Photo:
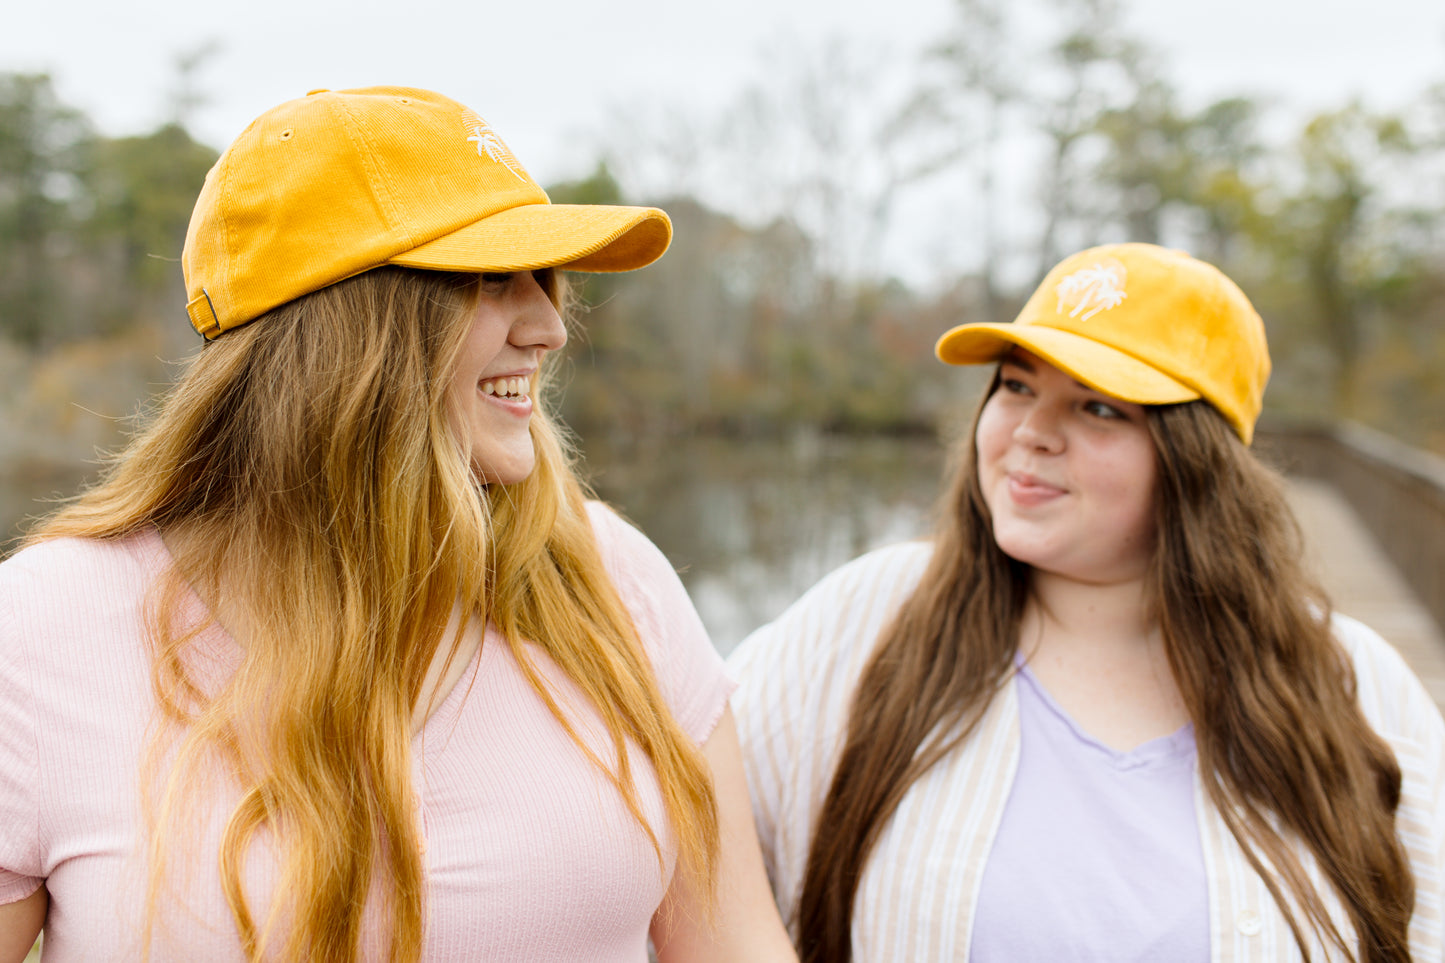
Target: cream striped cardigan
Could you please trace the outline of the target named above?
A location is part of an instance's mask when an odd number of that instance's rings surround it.
[[[868,554],[827,576],[774,622],[751,634],[729,658],[740,685],[732,700],[742,740],[757,823],[774,892],[793,932],[809,840],[843,741],[852,690],[880,631],[920,578],[931,550],[926,543],[910,543]],[[853,925],[854,958],[860,962],[966,960],[982,872],[1016,771],[1020,740],[1016,691],[1012,681],[991,705],[975,734],[911,788],[885,829],[861,879]],[[1445,886],[1445,723],[1424,689],[1389,645],[1361,623],[1337,616],[1336,632],[1354,660],[1363,712],[1394,749],[1403,771],[1403,795],[1397,823],[1415,875],[1417,896],[1410,932],[1414,960],[1445,960],[1441,897]],[[1212,962],[1300,960],[1301,956],[1284,918],[1205,795],[1196,776],[1196,808],[1209,885]],[[1316,879],[1343,932],[1351,932],[1328,887]],[[1313,960],[1330,958],[1315,946]]]

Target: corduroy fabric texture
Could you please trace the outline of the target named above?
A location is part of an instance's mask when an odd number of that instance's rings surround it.
[[[433,92],[401,86],[314,92],[265,112],[238,137],[208,174],[190,221],[182,259],[191,322],[199,332],[211,338],[300,296],[385,264],[458,272],[517,271],[559,266],[582,271],[618,271],[639,268],[661,256],[671,240],[670,220],[656,208],[592,205],[553,205],[492,128],[468,107]]]

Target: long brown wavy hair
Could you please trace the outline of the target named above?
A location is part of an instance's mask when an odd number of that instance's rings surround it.
[[[421,952],[425,894],[411,783],[412,720],[432,658],[443,645],[449,664],[462,640],[445,629],[454,611],[497,625],[542,700],[617,790],[665,863],[658,830],[643,818],[626,743],[635,743],[655,769],[679,852],[679,869],[705,896],[712,893],[718,834],[714,794],[705,760],[668,711],[634,626],[604,568],[567,451],[543,405],[530,420],[537,466],[528,479],[510,486],[478,484],[450,421],[445,392],[477,298],[476,277],[383,267],[300,298],[206,345],[160,409],[99,483],[30,536],[118,538],[149,527],[186,533],[169,574],[148,597],[154,688],[162,722],[148,758],[149,878],[145,940],[149,948],[161,904],[182,889],[165,872],[186,853],[188,805],[199,804],[209,773],[232,774],[241,799],[226,821],[217,869],[246,957],[355,961],[368,902],[387,926],[388,959],[415,961]],[[581,688],[606,724],[617,761],[611,766],[589,751],[535,669],[524,640],[534,642]],[[210,622],[186,624],[183,601],[192,590],[212,612],[239,610],[246,631],[235,670],[219,678],[198,640]],[[254,907],[241,886],[246,855],[259,832],[274,837],[280,865],[271,906]],[[564,294],[555,271],[536,275],[559,310]]]
[[[1285,500],[1280,476],[1260,463],[1212,406],[1201,401],[1145,409],[1159,467],[1154,509],[1158,538],[1149,587],[1171,668],[1194,727],[1203,788],[1282,910],[1307,960],[1307,929],[1360,963],[1409,960],[1407,931],[1414,900],[1414,881],[1394,828],[1402,778],[1395,757],[1358,709],[1352,665],[1330,632],[1328,599],[1302,568],[1302,536]],[[921,581],[881,638],[853,695],[846,742],[815,826],[797,912],[803,963],[844,963],[851,959],[851,920],[860,877],[883,828],[912,784],[967,737],[1011,674],[1030,571],[998,549],[976,471],[976,414],[966,441],[959,446],[931,561]],[[1355,932],[1340,933],[1307,876],[1296,848],[1301,842],[1339,898]]]

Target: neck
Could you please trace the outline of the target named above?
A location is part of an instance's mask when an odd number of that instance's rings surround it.
[[[1035,571],[1021,627],[1020,649],[1036,679],[1085,731],[1115,749],[1127,751],[1147,741],[1176,731],[1190,719],[1176,686],[1158,626],[1150,616],[1149,597],[1142,580],[1104,584],[1084,583]]]
[[[1046,640],[1053,646],[1061,643],[1098,652],[1154,648],[1160,641],[1156,623],[1150,614],[1148,595],[1143,579],[1109,583],[1089,583],[1035,570],[1031,573],[1030,594],[1021,625],[1020,643],[1026,655]]]

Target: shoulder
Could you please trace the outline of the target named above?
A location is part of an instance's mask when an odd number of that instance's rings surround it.
[[[1369,724],[1388,743],[1401,770],[1400,797],[1394,820],[1415,874],[1416,904],[1411,924],[1411,944],[1417,958],[1438,958],[1445,937],[1440,922],[1445,913],[1445,722],[1433,698],[1398,653],[1388,642],[1362,623],[1337,613],[1332,621],[1332,631],[1354,666],[1359,705]]]
[[[729,656],[728,667],[740,683],[732,701],[752,797],[753,811],[769,876],[786,917],[795,909],[817,816],[834,773],[847,730],[849,709],[854,688],[885,627],[915,588],[934,553],[930,542],[913,542],[891,546],[857,558],[828,574],[774,621],[756,630]]]
[[[933,555],[933,543],[929,540],[917,540],[888,546],[858,557],[826,576],[799,601],[812,603],[810,598],[814,593],[848,601],[852,607],[881,605],[894,607],[915,588]]]
[[[883,631],[915,588],[932,555],[931,543],[917,542],[893,546],[864,555],[827,575],[774,621],[754,631],[728,657],[728,668],[739,683],[732,704],[747,751],[766,751],[790,758],[784,769],[797,765],[821,751],[825,756],[835,751],[845,727],[853,690]],[[819,768],[831,772],[831,766],[824,761]]]
[[[602,502],[590,501],[585,506],[595,534],[603,564],[631,618],[663,694],[682,727],[699,743],[706,741],[726,705],[733,686],[677,573],[665,555],[649,538]]]
[[[1351,660],[1355,672],[1357,698],[1362,712],[1373,729],[1389,744],[1401,768],[1403,778],[1401,807],[1407,819],[1417,817],[1433,825],[1432,831],[1445,847],[1445,720],[1433,698],[1398,653],[1387,641],[1362,623],[1337,613],[1332,620],[1333,633]]]
[[[625,563],[639,556],[649,560],[663,555],[646,535],[619,515],[617,511],[603,501],[589,500],[585,504],[586,513],[603,554],[604,562],[610,568],[619,563]]]
[[[654,642],[680,632],[679,622],[685,623],[681,628],[687,635],[702,631],[700,624],[694,626],[697,616],[676,571],[661,550],[645,535],[604,503],[589,500],[586,510],[594,532],[604,568],[635,623],[644,643],[655,658]]]
[[[729,661],[740,677],[754,671],[771,672],[757,667],[808,655],[821,656],[829,662],[846,655],[866,655],[872,648],[876,638],[917,585],[934,553],[931,541],[916,541],[889,546],[859,557],[828,574],[805,593],[776,620],[758,629],[742,642]]]
[[[152,566],[164,551],[159,535],[154,529],[146,528],[125,536],[114,538],[59,537],[35,542],[21,549],[0,564],[0,578],[43,576],[52,573],[62,574],[71,570],[89,572]]]
[[[35,611],[78,614],[82,609],[103,601],[113,605],[140,598],[164,563],[164,549],[156,532],[147,530],[117,539],[59,538],[31,544],[0,564],[0,598],[4,598],[3,612],[12,616]]]
[[[150,589],[168,559],[156,532],[148,531],[117,539],[60,538],[32,544],[0,564],[0,659],[16,664],[25,661],[37,676],[49,679],[100,678],[95,669],[101,656],[127,664],[141,649],[145,607]],[[119,671],[118,665],[107,662],[107,671]]]
[[[905,587],[910,590],[917,583],[933,554],[933,543],[929,540],[916,540],[891,545],[865,554],[841,566],[819,581],[800,601],[805,600],[814,593],[843,592],[849,594],[866,585]]]
[[[603,564],[627,607],[635,612],[639,608],[653,608],[659,603],[659,590],[666,596],[682,589],[675,569],[665,555],[646,535],[602,501],[589,500],[585,506]]]
[[[1374,728],[1388,739],[1403,737],[1411,738],[1442,729],[1440,712],[1424,686],[1395,648],[1368,626],[1346,615],[1335,613],[1332,617],[1332,632],[1350,659],[1356,676],[1357,695],[1362,709]]]

